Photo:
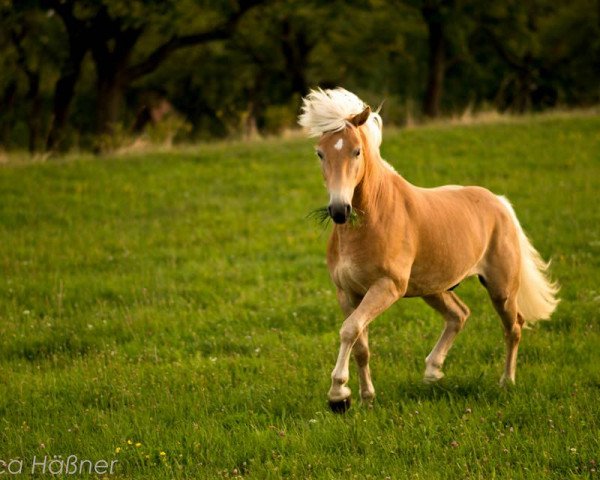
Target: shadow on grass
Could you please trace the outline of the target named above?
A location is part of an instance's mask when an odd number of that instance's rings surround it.
[[[99,347],[92,341],[85,339],[78,339],[64,338],[66,339],[48,340],[37,340],[24,343],[18,343],[5,349],[0,356],[1,360],[25,360],[33,363],[50,360],[58,356],[64,356],[68,358],[82,357],[88,355],[90,352],[99,350]]]
[[[519,386],[501,387],[496,379],[492,379],[482,374],[477,377],[452,379],[452,380],[443,379],[439,382],[431,385],[425,384],[421,381],[414,381],[407,379],[396,385],[395,391],[392,396],[387,395],[388,400],[392,399],[401,402],[408,400],[413,401],[426,401],[433,402],[463,399],[464,400],[474,400],[492,403],[509,399],[515,393],[519,390]]]

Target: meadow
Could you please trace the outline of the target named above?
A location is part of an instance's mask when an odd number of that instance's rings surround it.
[[[600,464],[600,116],[532,117],[509,123],[428,127],[384,132],[383,155],[409,182],[426,187],[447,184],[479,184],[508,197],[538,250],[553,261],[552,274],[562,285],[560,306],[552,319],[523,332],[515,388],[498,387],[504,356],[503,331],[484,290],[475,279],[462,283],[455,292],[469,305],[473,313],[446,360],[444,381],[431,387],[422,383],[424,360],[442,329],[442,320],[420,299],[403,299],[370,326],[371,366],[377,397],[372,409],[360,406],[354,364],[351,370],[352,408],[345,416],[329,413],[326,395],[338,348],[338,332],[342,319],[324,261],[328,229],[305,217],[328,201],[311,140],[297,139],[199,145],[179,150],[98,158],[82,156],[37,163],[7,161],[0,169],[0,460],[23,460],[25,478],[33,458],[76,455],[80,459],[118,460],[115,473],[105,478],[392,479],[520,478],[535,479],[597,478]]]

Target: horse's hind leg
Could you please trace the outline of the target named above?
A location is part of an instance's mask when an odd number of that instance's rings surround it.
[[[516,292],[507,296],[503,295],[495,296],[488,286],[493,304],[503,323],[505,340],[507,353],[504,372],[499,383],[502,385],[515,383],[516,365],[518,348],[521,337],[521,332],[524,321],[518,311],[516,296]]]
[[[505,340],[507,353],[504,371],[500,381],[501,385],[510,384],[515,384],[516,365],[518,348],[521,337],[521,332],[524,321],[518,311],[517,300],[517,296],[519,285],[517,272],[511,272],[510,276],[506,270],[518,270],[509,268],[510,264],[503,267],[505,268],[495,268],[495,274],[485,277],[485,284],[495,309],[503,322]]]
[[[361,400],[366,403],[371,402],[375,396],[375,391],[372,383],[369,365],[370,353],[368,342],[368,325],[360,334],[352,349],[352,352],[356,362],[358,370]],[[337,293],[340,306],[346,318],[352,314],[359,303],[361,299],[348,294],[339,289]]]
[[[443,377],[442,367],[447,354],[453,343],[456,336],[462,329],[470,313],[469,309],[458,297],[454,292],[449,291],[438,294],[423,297],[426,303],[436,310],[441,313],[445,320],[445,327],[438,341],[433,349],[426,359],[426,368],[424,376],[424,382],[431,383],[438,381]]]

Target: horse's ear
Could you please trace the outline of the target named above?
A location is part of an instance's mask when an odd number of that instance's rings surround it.
[[[350,118],[350,124],[351,122],[354,126],[358,127],[362,125],[366,122],[369,117],[371,110],[370,106],[367,105],[365,109],[360,113]]]

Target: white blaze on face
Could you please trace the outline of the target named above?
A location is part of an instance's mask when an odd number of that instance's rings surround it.
[[[353,188],[343,188],[330,191],[330,200],[329,205],[351,205],[352,203],[353,192]]]
[[[354,186],[345,184],[349,182],[345,175],[343,175],[342,172],[338,172],[339,178],[335,178],[335,174],[330,178],[328,179],[327,184],[330,196],[330,200],[329,205],[351,205],[354,191]],[[344,146],[344,138],[340,136],[333,146],[334,150],[341,151]]]

